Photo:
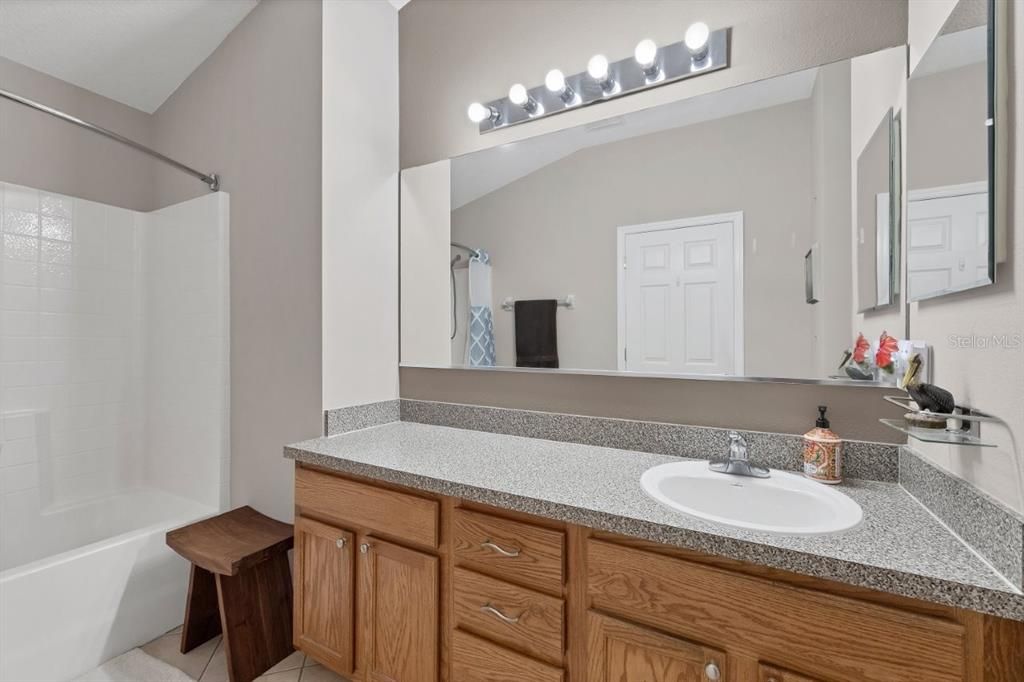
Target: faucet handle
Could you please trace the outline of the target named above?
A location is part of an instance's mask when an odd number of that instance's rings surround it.
[[[729,455],[730,459],[747,459],[747,444],[744,438],[736,431],[729,431],[729,437],[730,441],[729,448]]]

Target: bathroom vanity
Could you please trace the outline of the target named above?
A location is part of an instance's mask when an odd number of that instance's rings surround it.
[[[351,680],[495,682],[752,680],[782,682],[813,680],[1020,680],[1024,674],[1024,598],[894,483],[861,482],[842,487],[864,510],[863,524],[842,534],[807,537],[768,535],[701,521],[659,506],[640,489],[641,472],[675,457],[398,422],[292,445],[285,454],[296,460],[296,489],[294,629],[296,647]]]

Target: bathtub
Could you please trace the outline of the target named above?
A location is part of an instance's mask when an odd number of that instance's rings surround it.
[[[18,529],[19,538],[8,538],[4,567],[18,560],[19,564],[0,572],[0,682],[51,682],[72,679],[108,659],[156,637],[182,622],[188,578],[187,563],[165,546],[165,531],[218,512],[215,508],[157,490],[145,489],[119,494],[40,513],[31,527]],[[65,551],[52,553],[54,543],[66,545]],[[41,555],[46,557],[31,560],[33,553]]]

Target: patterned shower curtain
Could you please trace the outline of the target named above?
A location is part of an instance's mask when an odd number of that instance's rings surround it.
[[[465,364],[472,367],[495,366],[495,345],[493,327],[490,256],[484,250],[478,250],[469,260],[468,275],[468,302],[469,306],[467,339],[465,354]]]

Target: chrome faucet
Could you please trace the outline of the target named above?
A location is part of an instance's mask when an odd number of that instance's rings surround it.
[[[709,463],[709,469],[716,472],[749,477],[764,478],[770,477],[769,469],[761,466],[755,465],[750,463],[747,451],[747,444],[743,437],[734,431],[729,431],[730,440],[728,457],[723,460],[716,460]]]

